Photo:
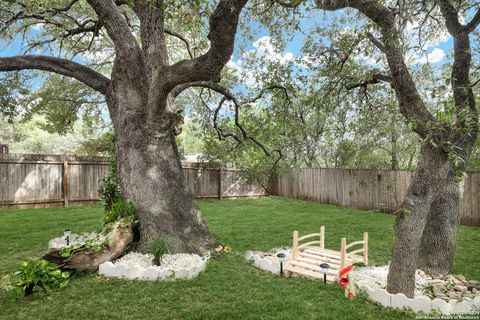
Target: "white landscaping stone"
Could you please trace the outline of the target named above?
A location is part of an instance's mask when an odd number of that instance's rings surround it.
[[[262,259],[260,257],[258,254],[254,254],[253,259],[254,257],[254,263],[255,267],[260,268],[260,264]]]
[[[476,296],[473,300],[473,303],[474,307],[480,311],[480,296]]]
[[[66,239],[63,238],[63,237],[59,237],[57,238],[51,239],[48,244],[48,247],[49,251],[54,250],[58,250],[66,246],[67,246]]]
[[[250,262],[251,262],[251,261],[253,258],[253,252],[249,250],[250,251],[247,251],[245,255],[245,259]]]
[[[408,307],[412,308],[414,312],[419,312],[421,311],[425,313],[429,313],[431,312],[432,302],[429,298],[420,296],[421,297],[415,297],[415,299],[408,299],[409,304]]]
[[[183,279],[187,278],[188,274],[188,270],[186,269],[180,269],[175,271],[175,278]]]
[[[113,275],[111,276],[115,277],[122,278],[126,277],[128,273],[128,267],[122,264],[117,264],[116,266],[115,264],[115,269]]]
[[[391,305],[391,296],[393,296],[384,289],[377,289],[371,293],[370,298],[374,301],[380,304],[385,307],[390,307]]]
[[[173,271],[169,270],[162,270],[164,271],[159,271],[158,276],[159,279],[167,279],[173,276]]]
[[[114,263],[109,262],[99,266],[99,273],[106,276],[130,279],[134,279],[154,281],[159,279],[172,280],[177,278],[190,279],[195,277],[201,272],[205,270],[209,256],[205,255],[203,258],[194,254],[167,254],[163,256],[159,266],[152,265],[153,256],[150,254],[144,254],[132,252],[119,259]]]
[[[406,306],[408,305],[409,299],[402,293],[398,293],[396,294],[392,294],[391,297],[391,307],[393,308],[397,308],[402,309]]]
[[[437,299],[435,299],[432,300],[432,310],[437,309],[442,313],[446,315],[448,315],[451,313],[452,309],[452,304],[444,300],[435,298]]]
[[[159,273],[156,267],[149,267],[145,269],[144,269],[142,274],[141,277],[141,278],[146,280],[153,281],[157,280],[159,277]]]
[[[454,305],[452,309],[452,313],[458,314],[460,313],[464,313],[468,311],[468,306],[466,302],[462,301],[463,302],[458,302]]]
[[[195,267],[194,267],[188,270],[187,274],[187,278],[190,279],[192,279],[196,277],[201,271],[199,266]]]
[[[263,259],[261,259],[259,263],[259,268],[264,270],[267,271],[272,272],[272,263],[270,261]]]
[[[207,260],[206,259],[202,259],[202,261],[200,265],[200,272],[201,272],[205,271],[207,263]]]
[[[133,280],[139,278],[140,278],[143,272],[142,268],[141,268],[137,266],[133,266],[133,267],[128,268],[128,273],[127,271],[126,278],[129,279]]]
[[[100,275],[109,276],[113,276],[115,272],[115,266],[112,262],[108,261],[99,265],[99,273]]]

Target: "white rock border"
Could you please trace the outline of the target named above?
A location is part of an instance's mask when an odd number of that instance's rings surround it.
[[[245,259],[251,263],[256,267],[263,270],[270,272],[274,274],[280,274],[280,263],[276,257],[276,254],[281,252],[286,254],[283,264],[291,260],[291,254],[292,256],[291,249],[278,248],[280,249],[274,249],[269,253],[259,252],[255,251],[247,251],[245,255]]]
[[[163,280],[188,279],[192,279],[196,277],[205,270],[209,257],[210,256],[203,256],[200,264],[192,266],[190,269],[184,268],[176,271],[170,270],[159,270],[156,266],[143,267],[137,266],[129,267],[124,264],[115,264],[109,261],[99,265],[99,274],[106,277],[111,277],[123,279],[134,280],[152,281]]]
[[[434,312],[440,312],[445,315],[474,312],[480,312],[480,297],[470,298],[465,298],[460,302],[454,299],[447,301],[436,298],[432,300],[424,296],[417,296],[411,299],[401,293],[395,294],[389,294],[386,290],[381,288],[373,289],[367,286],[360,286],[356,285],[359,291],[365,292],[370,300],[379,304],[385,307],[402,309],[405,308],[410,308],[416,313],[422,312],[426,314]],[[245,259],[250,262],[256,267],[263,270],[268,271],[274,274],[280,274],[280,263],[276,257],[277,252],[284,252],[286,257],[283,263],[285,263],[291,259],[291,250],[287,249],[274,249],[269,253],[247,251],[245,255]]]
[[[460,302],[454,299],[449,300],[448,302],[444,300],[436,298],[432,300],[422,296],[418,296],[411,299],[401,293],[395,294],[390,294],[384,289],[379,288],[375,289],[372,289],[366,286],[357,286],[358,289],[366,293],[369,299],[385,307],[396,308],[411,308],[415,313],[422,312],[427,314],[435,311],[440,312],[445,315],[465,313],[476,312],[480,312],[480,297],[470,298],[465,298]]]

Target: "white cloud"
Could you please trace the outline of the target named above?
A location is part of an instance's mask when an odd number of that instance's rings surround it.
[[[439,48],[434,48],[433,50],[426,55],[422,55],[422,56],[416,58],[415,63],[424,64],[428,62],[434,64],[440,62],[445,56],[445,51]]]
[[[271,38],[268,36],[264,36],[253,42],[252,46],[256,49],[248,51],[245,55],[254,57],[258,59],[264,59],[270,62],[276,62],[282,64],[282,65],[292,61],[294,58],[294,54],[291,52],[282,52],[276,48],[272,42]]]

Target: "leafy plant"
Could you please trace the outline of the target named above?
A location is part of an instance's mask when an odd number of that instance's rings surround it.
[[[30,259],[21,263],[16,270],[11,276],[9,280],[10,284],[7,288],[7,295],[11,298],[17,298],[23,296],[32,294],[33,292],[44,291],[49,291],[53,289],[66,287],[71,273],[60,270],[58,266],[43,259]]]
[[[120,197],[113,203],[110,210],[106,212],[104,219],[104,224],[112,223],[120,219],[120,218],[129,217],[133,216],[133,215],[135,211],[134,205],[130,202],[126,202],[123,198]]]
[[[60,249],[59,251],[59,255],[63,258],[67,258],[76,253],[88,248],[97,253],[98,252],[102,249],[103,244],[99,242],[94,239],[89,239],[84,242],[84,244],[78,244],[72,247],[65,247]]]
[[[166,238],[162,236],[159,236],[152,242],[151,247],[151,251],[154,257],[153,262],[154,264],[159,265],[163,255],[169,253],[168,242]]]
[[[422,289],[424,290],[422,290],[425,295],[428,296],[428,297],[433,299],[435,296],[434,292],[434,288],[432,284],[428,284]]]
[[[117,170],[116,161],[112,161],[110,165],[109,173],[106,177],[102,179],[98,192],[99,193],[99,197],[103,204],[105,212],[109,212],[112,210],[113,204],[121,199],[121,194],[120,194],[118,178]]]

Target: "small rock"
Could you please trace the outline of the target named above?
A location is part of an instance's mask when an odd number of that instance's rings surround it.
[[[466,280],[465,276],[461,275],[454,275],[456,279],[458,279],[460,281],[465,282]]]
[[[464,292],[468,291],[467,290],[467,287],[462,285],[455,285],[454,288],[455,291]]]
[[[432,280],[428,282],[433,285],[434,285],[434,286],[438,284],[438,285],[442,285],[443,286],[445,282],[441,279],[432,279]]]
[[[471,291],[472,293],[476,295],[476,294],[480,293],[480,290],[476,289],[477,288],[472,288]]]
[[[460,294],[453,291],[449,291],[447,294],[448,297],[452,299],[456,299],[460,298]]]

